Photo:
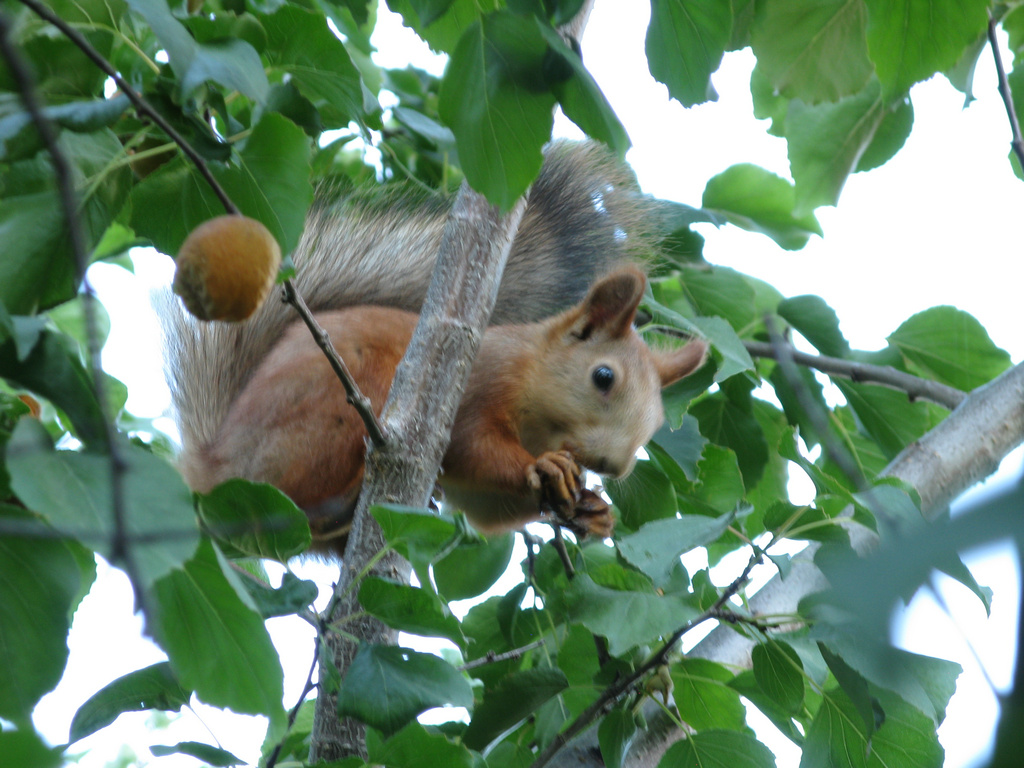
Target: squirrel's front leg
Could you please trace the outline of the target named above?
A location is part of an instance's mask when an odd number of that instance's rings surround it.
[[[614,518],[608,505],[601,497],[581,484],[581,471],[574,458],[567,450],[542,453],[526,470],[528,486],[540,493],[541,504],[546,507],[578,535],[593,535],[603,538],[609,537],[614,527]]]

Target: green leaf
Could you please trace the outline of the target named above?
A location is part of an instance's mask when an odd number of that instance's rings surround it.
[[[466,644],[458,620],[438,598],[428,590],[369,576],[363,580],[359,593],[359,602],[364,610],[380,619],[389,626],[404,632],[431,637],[445,637],[460,647]]]
[[[311,542],[311,536],[306,515],[288,497],[272,486],[239,479],[231,479],[219,485],[206,494],[198,494],[198,507],[200,519],[207,530],[221,544],[229,545],[228,554],[273,559],[283,563],[307,549]]]
[[[201,760],[208,765],[219,768],[244,764],[244,761],[223,749],[199,742],[189,741],[170,746],[160,745],[151,745],[149,748],[153,755],[158,757],[176,754],[184,754]]]
[[[394,505],[371,506],[371,513],[381,527],[385,540],[410,561],[417,573],[426,573],[427,568],[441,555],[451,549],[459,540],[460,536],[455,525],[449,520],[442,518],[428,510]]]
[[[343,128],[351,121],[376,123],[380,107],[372,97],[368,105],[364,103],[366,92],[359,73],[342,41],[330,29],[324,16],[292,4],[283,4],[271,14],[255,14],[267,33],[267,48],[265,54],[271,66],[288,72],[290,83],[317,108],[326,128]]]
[[[362,643],[343,681],[338,700],[338,715],[351,716],[387,734],[396,732],[425,710],[444,705],[471,707],[473,698],[469,683],[454,667],[435,656],[399,647],[367,644]]]
[[[868,55],[866,36],[867,12],[863,3],[846,0],[791,0],[785,2],[759,4],[751,30],[751,46],[758,60],[758,68],[767,78],[777,93],[811,104],[835,101],[862,90],[874,70]]]
[[[241,582],[256,608],[263,618],[291,615],[309,607],[317,599],[318,589],[315,582],[300,579],[290,572],[286,572],[283,577],[281,587],[274,589],[267,587],[250,578],[242,578]]]
[[[127,674],[113,681],[91,696],[75,713],[70,729],[69,742],[75,742],[111,724],[122,712],[150,710],[177,711],[189,701],[192,691],[183,687],[175,677],[169,662],[161,662]]]
[[[692,3],[681,0],[651,0],[651,17],[646,36],[645,49],[651,74],[654,78],[668,87],[670,95],[686,107],[718,99],[709,77],[719,66],[732,32],[732,4],[713,0],[698,0]]]
[[[571,621],[582,623],[593,632],[605,637],[609,643],[609,652],[615,656],[621,655],[634,646],[649,643],[673,633],[699,614],[699,610],[686,595],[659,595],[653,592],[619,591],[598,585],[588,574],[577,574],[562,596]]]
[[[644,525],[635,533],[624,537],[615,544],[623,557],[652,579],[656,587],[664,586],[670,578],[682,554],[700,546],[704,546],[716,540],[734,520],[735,514],[729,513],[717,518],[693,515],[654,521]]]
[[[114,123],[131,105],[124,94],[109,99],[94,99],[43,106],[42,113],[54,126],[79,132],[92,132]],[[0,110],[0,157],[7,162],[29,158],[45,146],[31,115],[26,111],[18,110],[5,113]]]
[[[699,432],[698,423],[693,417],[684,416],[679,429],[673,429],[667,424],[662,426],[651,440],[651,444],[662,450],[682,471],[685,477],[692,482],[697,479],[697,466],[707,441]],[[662,469],[668,472],[663,463],[659,459]]]
[[[376,731],[368,731],[366,740],[369,759],[373,765],[386,766],[390,768],[421,768],[425,766],[443,766],[447,768],[480,768],[480,763],[465,746],[453,742],[440,733],[427,729],[418,722],[411,722],[384,742]],[[331,763],[329,768],[361,768],[365,765],[361,759],[354,765]]]
[[[775,768],[775,760],[768,748],[749,733],[723,730],[712,730],[694,734],[672,745],[666,752],[658,764],[659,768]],[[823,766],[829,764],[819,763]]]
[[[612,499],[624,524],[631,529],[639,528],[643,523],[651,520],[675,516],[678,506],[672,482],[655,461],[638,461],[632,473],[624,479],[608,479],[605,484],[605,490]]]
[[[206,81],[211,80],[220,84],[230,91],[237,90],[257,102],[262,102],[266,96],[269,86],[259,55],[250,44],[240,39],[229,39],[203,44],[196,41],[185,27],[171,13],[167,3],[162,0],[126,0],[129,6],[146,20],[167,53],[170,65],[181,85],[183,96],[187,98]]]
[[[267,113],[255,125],[233,165],[210,163],[211,172],[243,214],[260,221],[270,230],[281,246],[283,253],[290,253],[297,243],[305,222],[305,216],[313,197],[309,164],[310,148],[302,129],[280,114]],[[141,236],[149,238],[158,249],[167,254],[175,254],[188,233],[205,220],[224,212],[223,207],[191,163],[176,160],[150,175],[132,190],[131,227]],[[175,211],[175,216],[168,216],[166,211]]]
[[[821,205],[835,205],[848,176],[854,171],[861,156],[873,140],[876,132],[889,112],[877,80],[872,79],[863,90],[834,103],[824,103],[814,106],[798,101],[791,102],[786,118],[785,127],[791,170],[795,183],[795,215],[802,215]]]
[[[762,428],[750,411],[748,403],[739,402],[718,392],[692,405],[690,412],[699,421],[701,434],[713,443],[730,448],[736,455],[746,488],[753,488],[762,475],[768,460],[768,448]]]
[[[839,320],[834,310],[820,296],[804,295],[786,299],[778,305],[777,312],[825,356],[844,357],[849,351],[849,345],[839,327]]]
[[[732,269],[717,267],[709,268],[689,268],[683,270],[681,278],[684,293],[696,310],[699,315],[724,318],[740,335],[748,333],[751,326],[760,321],[754,304],[755,292],[744,276]]]
[[[794,649],[785,642],[770,640],[755,646],[752,650],[753,673],[758,684],[762,689],[781,709],[790,714],[797,714],[804,703],[804,679],[802,662]]]
[[[887,339],[907,361],[923,371],[925,375],[965,391],[969,391],[991,380],[1009,368],[1011,361],[1009,354],[995,345],[982,325],[970,314],[949,306],[932,308],[916,314],[902,324]]]
[[[863,429],[885,452],[888,457],[892,458],[907,445],[921,437],[930,427],[927,411],[924,402],[910,403],[904,393],[876,385],[859,384],[834,378],[833,383],[838,387],[855,413]]]
[[[0,752],[4,755],[5,763],[14,766],[19,766],[35,768],[56,768],[66,764],[62,754],[62,748],[49,748],[34,731],[12,730],[5,730],[0,733]]]
[[[565,115],[590,136],[608,145],[617,157],[623,157],[629,148],[630,143],[626,130],[589,72],[584,66],[579,54],[568,46],[559,34],[552,28],[538,21],[537,26],[549,47],[547,68],[564,68],[569,76],[565,79],[553,78],[550,85]]]
[[[710,318],[696,318],[693,323],[700,331],[702,336],[711,343],[715,352],[723,358],[722,363],[714,377],[714,381],[723,381],[737,374],[754,369],[753,361],[736,332],[723,318],[712,317]]]
[[[433,564],[434,581],[440,594],[448,601],[460,600],[478,596],[491,587],[506,570],[510,561],[514,545],[514,534],[503,534],[461,543],[443,558]]]
[[[878,700],[871,695],[867,680],[846,663],[839,655],[834,653],[823,643],[818,642],[818,648],[829,669],[858,712],[865,727],[865,733],[869,739],[880,726],[884,723],[885,715]]]
[[[708,181],[702,199],[702,206],[725,218],[729,222],[744,229],[765,234],[787,250],[798,250],[804,246],[812,234],[823,234],[813,214],[797,214],[795,189],[789,182],[755,165],[739,164],[731,167]]]
[[[560,669],[546,668],[535,668],[513,673],[502,679],[496,686],[485,691],[483,699],[474,709],[473,717],[463,736],[464,743],[472,749],[483,751],[496,739],[535,713],[540,706],[567,688],[569,684],[565,675]]]
[[[682,720],[698,732],[712,729],[743,730],[746,725],[746,711],[738,692],[728,686],[735,675],[722,665],[705,659],[684,657],[670,665],[670,672],[673,683],[672,695]]]
[[[44,516],[56,529],[68,532],[116,564],[116,531],[110,488],[111,476],[110,457],[101,455],[54,450],[49,437],[35,421],[22,420],[8,444],[7,457],[12,489],[26,506]],[[126,541],[122,543],[130,553],[135,574],[142,579],[141,587],[146,587],[189,558],[198,540],[190,493],[178,473],[163,460],[132,444],[118,443],[118,452],[123,465],[120,476]]]
[[[598,730],[598,741],[602,759],[606,768],[620,768],[637,732],[636,722],[633,713],[628,707],[618,706],[602,718]]]
[[[502,210],[507,212],[535,178],[542,164],[541,148],[551,135],[555,97],[548,88],[544,66],[549,48],[534,20],[503,12],[486,15],[464,33],[447,66],[439,95],[439,110],[442,118],[455,135],[461,167],[471,185]]]
[[[924,3],[913,0],[865,0],[868,10],[867,38],[869,53],[886,93],[899,95],[905,92],[915,83],[926,79],[933,74],[953,67],[966,49],[984,32],[987,23],[989,3],[985,0],[934,0]]]
[[[854,172],[864,172],[885,164],[902,148],[910,134],[914,121],[914,110],[909,97],[890,105],[877,128],[871,141],[864,150],[857,163]]]
[[[237,579],[209,541],[204,538],[191,561],[156,581],[149,593],[147,604],[148,629],[167,653],[176,677],[184,687],[192,689],[203,702],[247,714],[266,714],[273,723],[282,723],[283,674],[280,661],[262,619],[238,594],[242,588],[231,583]]]
[[[67,545],[58,539],[44,538],[52,531],[41,525],[37,528],[39,537],[0,534],[0,646],[3,650],[4,663],[0,665],[0,717],[13,722],[27,722],[36,702],[60,682],[68,656],[67,637],[71,619],[70,613],[78,598],[82,586],[83,574],[76,559]],[[0,505],[0,524],[31,524],[38,521],[24,510],[8,505]]]
[[[5,380],[46,398],[67,415],[77,435],[87,447],[102,448],[107,440],[103,411],[96,397],[92,379],[81,362],[78,351],[68,337],[43,329],[40,319],[14,317],[13,322],[13,336],[0,345],[0,374]]]
[[[895,697],[888,697],[882,703],[885,713],[885,723],[873,734],[869,735],[863,721],[847,695],[838,687],[826,691],[821,705],[806,733],[801,768],[828,765],[837,768],[871,766],[905,765],[917,768],[942,768],[944,754],[937,737],[933,723],[922,713]]]

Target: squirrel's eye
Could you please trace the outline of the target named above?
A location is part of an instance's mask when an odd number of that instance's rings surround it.
[[[615,375],[610,367],[602,365],[594,369],[591,375],[594,384],[601,392],[608,392],[614,383]]]

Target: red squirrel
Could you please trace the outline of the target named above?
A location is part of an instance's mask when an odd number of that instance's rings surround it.
[[[610,536],[614,519],[602,498],[580,486],[580,467],[618,477],[631,471],[637,451],[663,422],[660,388],[698,369],[704,361],[707,345],[699,340],[663,353],[647,348],[632,326],[647,280],[636,266],[609,267],[628,259],[638,215],[635,191],[625,174],[593,145],[555,146],[549,153],[512,250],[496,308],[499,323],[487,329],[455,421],[439,481],[447,499],[483,532],[513,530],[551,511],[577,532]],[[178,309],[165,310],[169,376],[184,443],[178,466],[192,488],[203,492],[235,476],[275,484],[308,512],[316,551],[340,553],[362,481],[366,429],[307,329],[270,300],[253,319],[239,325],[197,324]],[[317,209],[295,256],[301,287],[359,386],[379,414],[415,324],[443,221],[443,209],[394,212],[348,201],[339,207]]]

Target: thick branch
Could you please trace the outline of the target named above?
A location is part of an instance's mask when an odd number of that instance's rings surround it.
[[[344,593],[329,621],[359,612],[355,589],[349,589],[353,576],[362,571],[384,544],[379,528],[368,512],[371,503],[398,503],[424,507],[429,499],[473,360],[495,301],[502,270],[525,207],[525,196],[503,217],[482,196],[463,185],[446,226],[437,265],[414,336],[397,372],[382,418],[390,438],[383,448],[375,448],[368,452],[365,477],[344,560],[344,567],[338,589]],[[364,726],[353,720],[338,721],[335,697],[321,693],[318,698],[311,747],[310,761],[338,759],[364,753]],[[371,616],[363,616],[346,624],[348,632],[366,642],[394,642],[398,634]],[[325,644],[342,675],[355,656],[356,646],[335,634],[329,634]],[[370,570],[371,574],[407,577],[408,563],[391,551]]]

